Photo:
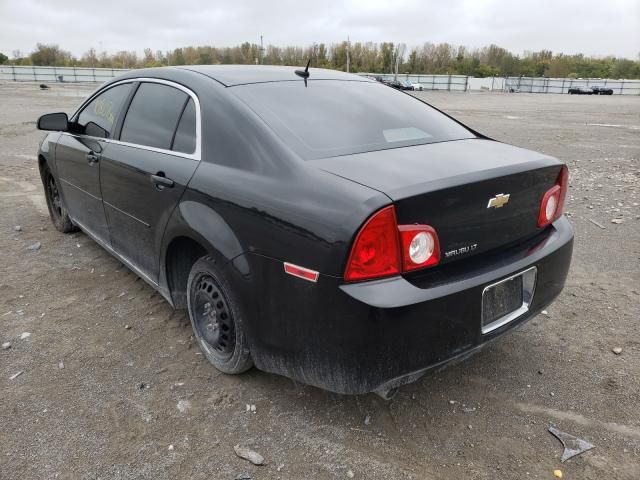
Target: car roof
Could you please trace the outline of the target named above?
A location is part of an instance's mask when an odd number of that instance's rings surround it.
[[[245,84],[256,83],[303,80],[303,78],[295,74],[295,70],[301,70],[305,67],[254,65],[191,65],[189,66],[177,66],[169,68],[193,71],[202,74],[211,78],[226,86],[231,86]],[[373,81],[365,77],[334,70],[315,68],[309,68],[309,80],[340,80],[370,82]]]

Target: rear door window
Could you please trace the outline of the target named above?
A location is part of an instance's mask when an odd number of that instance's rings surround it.
[[[178,122],[188,98],[187,94],[180,90],[166,85],[153,83],[142,83],[138,89],[128,109],[123,125],[120,140],[125,142],[162,149],[170,150]]]
[[[183,112],[176,131],[172,147],[172,150],[183,153],[190,154],[194,153],[196,146],[196,113],[194,101],[190,98]]]
[[[111,88],[100,94],[89,103],[81,112],[78,117],[76,122],[81,128],[81,132],[87,135],[103,138],[110,138],[118,116],[128,94],[131,88],[131,84],[122,84]]]

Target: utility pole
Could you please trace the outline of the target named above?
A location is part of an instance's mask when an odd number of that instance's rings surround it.
[[[348,35],[346,54],[346,72],[349,73],[350,71],[350,39]]]
[[[401,59],[404,55],[405,49],[405,45],[403,44],[398,44],[396,47],[396,56],[395,61],[394,76],[394,80],[397,81],[397,77],[398,73],[399,65]]]
[[[394,81],[397,81],[398,67],[400,54],[399,56],[399,47],[396,51],[395,65],[394,70]]]
[[[263,64],[264,51],[263,40],[263,35],[261,35],[260,38],[260,64]]]

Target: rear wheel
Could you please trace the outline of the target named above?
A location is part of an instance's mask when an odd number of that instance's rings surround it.
[[[241,306],[234,296],[229,284],[219,272],[212,258],[207,256],[200,259],[193,265],[189,276],[187,288],[187,299],[189,314],[195,338],[210,363],[222,372],[230,374],[239,374],[251,368],[253,364],[250,354],[248,343],[244,328],[244,318]]]
[[[51,220],[56,229],[63,233],[69,233],[78,230],[73,224],[63,203],[54,177],[46,163],[42,166],[41,175],[44,187],[46,200]]]

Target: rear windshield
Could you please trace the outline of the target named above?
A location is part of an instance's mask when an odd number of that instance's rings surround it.
[[[304,159],[313,159],[452,140],[474,138],[470,131],[427,105],[408,95],[376,82],[317,80],[309,80],[307,88],[302,81],[279,82],[239,85],[230,89],[261,117],[275,132]]]

